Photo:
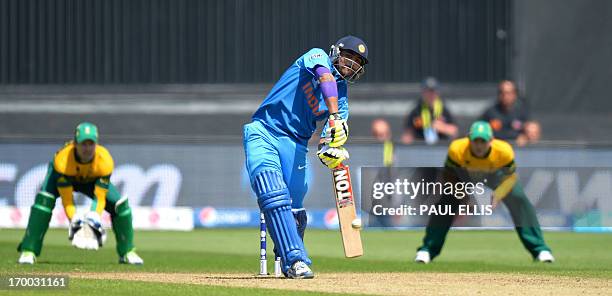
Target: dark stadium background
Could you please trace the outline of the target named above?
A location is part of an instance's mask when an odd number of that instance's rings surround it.
[[[499,0],[392,0],[374,1],[194,0],[111,1],[93,0],[5,0],[0,2],[0,157],[6,176],[0,184],[0,205],[27,206],[31,199],[19,200],[15,196],[27,196],[37,186],[35,177],[57,148],[71,137],[75,125],[87,119],[100,127],[102,144],[109,146],[120,166],[132,164],[144,171],[159,163],[173,163],[185,174],[175,205],[202,206],[235,206],[255,208],[255,201],[248,201],[249,190],[242,177],[242,127],[280,74],[294,59],[313,46],[327,50],[336,39],[349,33],[366,40],[371,55],[365,78],[349,89],[352,165],[381,165],[382,149],[370,136],[370,122],[379,116],[391,122],[395,140],[399,140],[405,116],[420,94],[419,82],[424,76],[435,75],[441,82],[441,94],[458,119],[461,135],[475,118],[496,99],[496,83],[503,79],[514,79],[534,118],[542,124],[542,142],[517,150],[518,166],[612,166],[612,143],[610,139],[612,104],[609,89],[612,73],[611,1]],[[441,166],[447,142],[433,147],[423,145],[397,146],[397,165]],[[312,158],[314,184],[308,201],[317,208],[332,207],[327,172]],[[161,185],[149,184],[138,205],[155,205],[153,196]]]

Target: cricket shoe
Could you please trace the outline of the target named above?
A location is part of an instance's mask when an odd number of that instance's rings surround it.
[[[314,274],[307,264],[302,261],[296,261],[292,266],[287,272],[287,276],[288,278],[297,279],[310,279],[314,278]]]
[[[536,259],[539,262],[552,263],[556,260],[555,259],[550,251],[540,251]]]
[[[414,261],[418,263],[427,264],[431,261],[430,255],[428,251],[417,251]]]
[[[119,262],[121,264],[141,265],[145,264],[144,263],[143,259],[133,250],[132,250],[125,255],[120,257]]]
[[[33,252],[27,251],[23,251],[20,256],[18,260],[18,263],[21,264],[28,264],[32,265],[34,264],[36,260],[36,256]]]

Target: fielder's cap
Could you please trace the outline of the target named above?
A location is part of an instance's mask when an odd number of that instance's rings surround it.
[[[428,77],[424,79],[421,84],[422,89],[427,89],[436,90],[439,88],[439,84],[438,80],[434,77]]]
[[[359,38],[354,36],[350,35],[343,37],[338,40],[335,45],[337,47],[341,50],[350,50],[360,55],[366,65],[368,62],[368,48],[363,40]]]
[[[471,125],[469,133],[469,138],[472,142],[476,139],[482,139],[488,142],[489,141],[493,139],[493,132],[491,127],[489,123],[484,121],[476,121]]]
[[[98,143],[98,131],[97,127],[93,124],[88,122],[84,122],[79,124],[76,128],[75,135],[75,142],[77,143],[81,143],[87,140],[90,140],[94,142],[94,143]]]

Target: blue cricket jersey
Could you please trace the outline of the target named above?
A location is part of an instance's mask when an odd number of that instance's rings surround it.
[[[313,69],[318,65],[328,68],[332,73],[336,72],[328,55],[322,49],[313,48],[295,61],[284,73],[275,85],[254,114],[252,119],[262,122],[266,127],[274,131],[293,138],[299,143],[306,145],[316,129],[316,121],[325,120],[330,116]],[[343,80],[337,80],[339,114],[343,119],[348,120],[347,83]]]

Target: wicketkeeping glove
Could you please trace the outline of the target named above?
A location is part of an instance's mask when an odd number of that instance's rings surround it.
[[[71,222],[68,229],[69,235],[69,240],[72,241],[76,232],[82,228],[83,222],[81,218],[82,217],[74,217]]]
[[[103,246],[106,240],[106,232],[102,225],[100,217],[98,213],[96,212],[89,212],[86,216],[85,221],[92,229],[95,235],[98,242],[99,247]]]
[[[71,223],[69,229],[69,238],[72,242],[72,245],[81,249],[96,250],[103,245],[106,240],[106,232],[102,226],[99,215],[95,212],[90,212],[83,218],[75,218]]]
[[[347,141],[349,132],[348,126],[346,120],[342,119],[338,113],[331,113],[328,119],[328,126],[325,133],[324,143],[331,147],[339,147],[343,145]]]
[[[343,147],[330,147],[327,145],[320,145],[318,150],[317,155],[322,163],[329,168],[332,169],[336,168],[339,165],[345,160],[349,158],[349,154],[347,150]]]

